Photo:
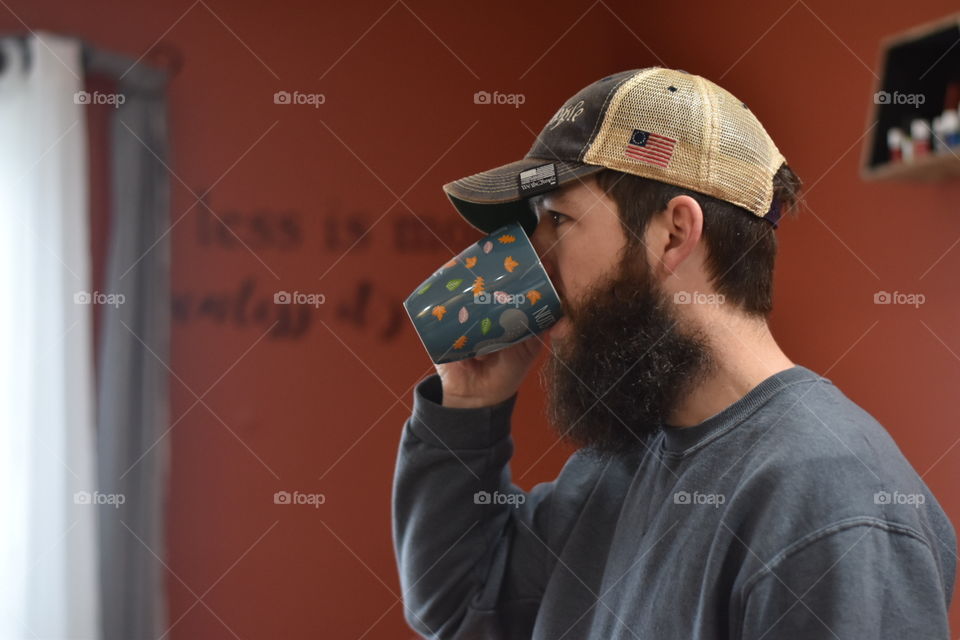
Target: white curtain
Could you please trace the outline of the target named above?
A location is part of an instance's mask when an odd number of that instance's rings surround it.
[[[84,106],[74,96],[84,88],[80,41],[42,32],[36,36],[0,38],[5,65],[0,76],[0,639],[99,639],[100,629],[96,509],[112,508],[111,504],[98,504],[95,492],[92,320],[88,201],[88,160]]]

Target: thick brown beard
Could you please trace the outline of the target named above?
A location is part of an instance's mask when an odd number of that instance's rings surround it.
[[[643,255],[626,253],[613,276],[600,283],[575,307],[564,301],[566,315],[570,324],[565,334],[552,344],[553,353],[541,371],[541,382],[546,388],[548,420],[562,439],[600,458],[628,455],[643,451],[679,402],[715,365],[705,336],[685,330],[672,302],[657,284]]]

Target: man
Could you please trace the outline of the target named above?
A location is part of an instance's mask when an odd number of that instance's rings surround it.
[[[441,365],[414,389],[414,412],[403,428],[394,484],[393,531],[407,621],[416,631],[430,638],[641,639],[949,639],[947,615],[956,569],[956,533],[939,504],[882,426],[827,379],[786,357],[769,331],[777,222],[796,200],[800,182],[748,106],[711,82],[686,72],[653,67],[610,75],[581,90],[554,114],[524,159],[444,186],[456,209],[476,228],[489,232],[510,220],[521,220],[561,298],[566,316],[550,330],[551,355],[544,370],[550,423],[577,448],[557,478],[525,492],[512,483],[508,464],[513,450],[510,420],[518,389],[544,344],[540,335],[488,356]]]

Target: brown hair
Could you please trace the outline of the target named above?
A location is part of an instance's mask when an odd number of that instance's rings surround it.
[[[688,195],[698,202],[703,212],[703,236],[708,255],[707,264],[709,279],[716,291],[750,315],[768,316],[772,310],[773,284],[773,268],[778,245],[773,224],[734,204],[677,186],[606,168],[594,175],[600,188],[617,203],[628,244],[627,250],[633,252],[638,250],[647,225],[654,214],[664,210],[671,199],[679,195]],[[779,202],[781,212],[789,211],[794,213],[801,185],[800,179],[787,164],[782,164],[773,179],[773,202]]]

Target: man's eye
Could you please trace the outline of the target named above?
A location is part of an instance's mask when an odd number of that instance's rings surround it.
[[[558,225],[569,217],[567,215],[554,211],[550,211],[549,214],[554,225]]]

